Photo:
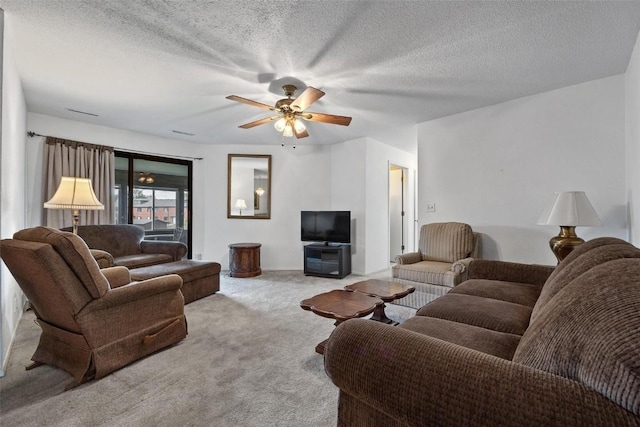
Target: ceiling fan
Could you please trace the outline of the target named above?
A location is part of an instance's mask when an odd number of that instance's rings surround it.
[[[304,111],[309,107],[309,106],[326,94],[322,91],[312,87],[307,87],[298,97],[292,99],[298,87],[291,85],[284,85],[282,88],[287,98],[280,99],[272,106],[262,103],[244,98],[234,95],[226,96],[227,99],[265,109],[278,112],[279,115],[265,118],[238,126],[241,128],[247,129],[273,121],[275,121],[274,127],[278,132],[282,132],[283,136],[288,137],[296,136],[296,138],[303,138],[309,136],[305,126],[300,119],[311,121],[348,126],[353,118],[349,117]]]

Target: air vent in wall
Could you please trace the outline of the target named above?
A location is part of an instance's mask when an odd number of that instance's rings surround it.
[[[67,108],[68,111],[80,114],[82,114],[96,117],[100,117],[97,114],[86,112],[81,111],[73,109]]]
[[[176,130],[172,130],[173,133],[185,135],[192,136],[196,135],[195,134],[181,131]]]

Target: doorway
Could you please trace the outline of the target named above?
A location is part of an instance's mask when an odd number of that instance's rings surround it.
[[[407,203],[408,169],[394,164],[389,164],[389,260],[391,264],[395,263],[395,257],[406,252],[407,246],[408,227],[407,220]]]

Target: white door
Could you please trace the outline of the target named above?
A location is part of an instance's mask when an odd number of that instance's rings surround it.
[[[389,167],[389,229],[390,233],[389,240],[390,244],[389,249],[390,262],[394,262],[396,256],[405,252],[407,235],[407,228],[405,207],[406,201],[406,185],[407,169],[396,165],[391,164]]]

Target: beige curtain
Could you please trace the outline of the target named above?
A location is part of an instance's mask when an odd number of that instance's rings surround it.
[[[48,201],[55,193],[63,176],[90,178],[97,198],[105,206],[105,210],[80,210],[80,225],[97,224],[113,224],[114,212],[114,190],[115,182],[114,151],[113,147],[90,144],[50,137],[46,137],[45,142],[43,160],[43,202]],[[43,224],[55,228],[72,227],[72,216],[70,210],[56,209],[43,209]]]

